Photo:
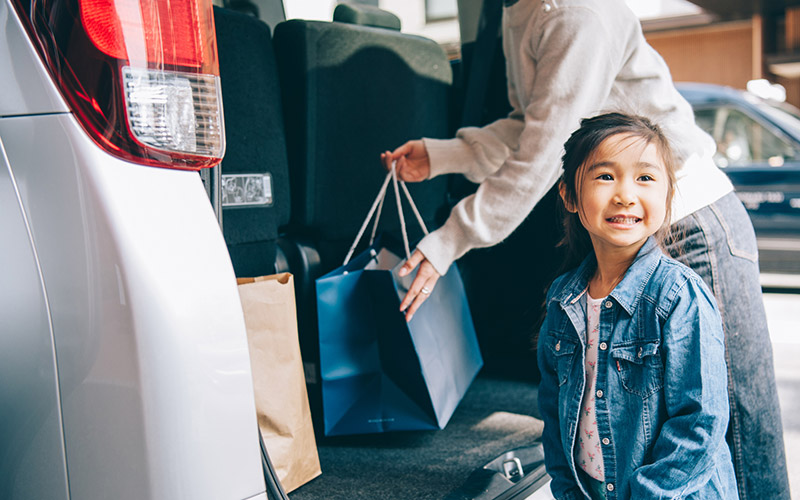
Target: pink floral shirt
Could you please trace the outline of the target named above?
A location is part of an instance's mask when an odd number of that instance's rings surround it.
[[[576,458],[579,467],[591,477],[599,481],[604,481],[604,467],[600,440],[598,436],[595,406],[596,366],[598,357],[599,325],[600,306],[604,299],[594,299],[587,294],[587,333],[585,362],[586,382],[578,426]]]

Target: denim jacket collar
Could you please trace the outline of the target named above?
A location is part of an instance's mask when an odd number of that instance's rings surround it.
[[[645,287],[650,277],[658,265],[663,254],[655,239],[651,235],[645,242],[622,280],[608,296],[613,299],[631,316],[634,312]],[[587,290],[589,281],[596,270],[596,259],[593,251],[584,260],[572,275],[569,282],[565,285],[560,295],[555,298],[565,310],[570,305],[575,303]]]

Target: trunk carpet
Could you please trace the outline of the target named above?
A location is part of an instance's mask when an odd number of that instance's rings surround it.
[[[322,471],[322,475],[289,494],[291,500],[326,500],[349,499],[380,500],[406,500],[441,499],[462,485],[472,472],[508,450],[529,445],[541,436],[543,424],[537,417],[537,385],[532,382],[494,378],[481,375],[475,380],[444,430],[434,431],[415,431],[325,438],[319,432],[317,439]]]

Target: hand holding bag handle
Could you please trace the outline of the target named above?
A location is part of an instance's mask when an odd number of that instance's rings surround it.
[[[392,180],[394,189],[406,256],[406,259],[410,258],[410,250],[398,184],[401,187],[417,220],[425,235],[429,234],[428,230],[409,192],[405,182],[398,181],[395,168],[396,162],[392,162],[391,170],[387,175],[357,235],[344,260],[343,265],[347,265],[364,233],[369,222],[377,211],[374,222],[369,244],[371,245],[374,241],[389,181]]]

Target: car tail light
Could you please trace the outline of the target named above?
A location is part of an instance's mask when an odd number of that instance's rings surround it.
[[[47,67],[78,121],[97,144],[111,154],[129,161],[154,166],[194,170],[218,164],[224,152],[225,141],[212,0],[12,0]]]

